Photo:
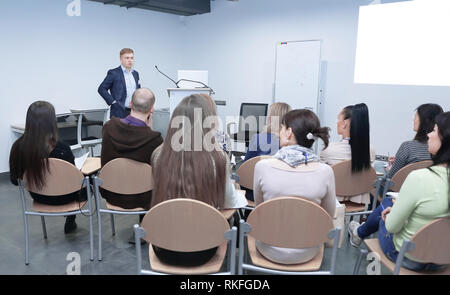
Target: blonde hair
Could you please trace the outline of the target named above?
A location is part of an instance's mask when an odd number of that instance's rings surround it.
[[[281,124],[283,116],[287,113],[292,110],[291,106],[286,103],[278,102],[271,105],[270,104],[267,120],[267,124],[264,129],[264,132],[269,133],[275,134],[275,135],[279,136],[279,131],[281,128]]]
[[[132,49],[128,48],[123,48],[120,52],[120,56],[125,55],[123,54],[133,53],[134,55],[134,51]]]

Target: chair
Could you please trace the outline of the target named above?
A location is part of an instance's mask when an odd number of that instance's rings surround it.
[[[351,160],[347,160],[331,166],[335,174],[336,196],[354,196],[370,192],[377,177],[375,170],[371,167],[370,169],[357,173],[352,173],[351,166]],[[366,212],[366,206],[363,204],[358,204],[351,202],[341,202],[346,205],[346,211],[345,216],[349,216],[370,214],[374,208],[376,202],[373,202],[372,209]]]
[[[333,227],[332,219],[329,215],[323,208],[311,201],[298,197],[279,197],[260,204],[249,215],[246,222],[240,220],[239,241],[238,270],[239,275],[243,274],[243,269],[248,270],[259,271],[272,274],[290,274],[294,275],[305,274],[334,274],[339,238],[341,229]],[[275,263],[268,260],[261,255],[256,248],[255,241],[257,240],[277,247],[296,248],[306,248],[321,245],[320,252],[310,261],[301,264],[287,265]],[[326,271],[319,271],[323,260],[324,252],[324,243],[333,238],[333,244],[330,269]],[[252,264],[244,263],[245,239],[247,242],[247,247]]]
[[[410,240],[404,239],[403,243],[395,264],[385,256],[380,246],[377,238],[363,240],[371,252],[379,253],[381,263],[387,267],[395,275],[422,275],[426,274],[431,275],[450,275],[450,265],[444,269],[436,271],[425,271],[417,272],[401,267],[402,263],[407,252],[412,256],[421,261],[443,265],[450,264],[450,234],[450,218],[442,218],[433,221],[427,225],[423,226],[419,231],[414,234]],[[355,265],[354,274],[358,274],[363,255],[369,252],[365,249],[361,249],[358,259]]]
[[[259,156],[250,159],[246,161],[237,169],[236,173],[238,177],[239,181],[238,182],[239,185],[248,189],[253,190],[254,171],[256,163],[262,159],[271,158],[270,156]],[[244,208],[244,209],[251,210],[255,207],[255,203],[254,202],[249,200],[248,202],[249,206],[245,207]]]
[[[247,148],[250,140],[254,134],[260,132],[265,123],[268,108],[268,104],[260,103],[242,103],[240,109],[238,132],[231,134],[230,131],[230,126],[237,123],[232,122],[227,125],[227,131],[233,141],[244,142]]]
[[[392,179],[388,178],[386,178],[386,180],[381,197],[381,199],[384,199],[389,189],[394,192],[399,192],[402,185],[409,173],[415,170],[429,167],[433,165],[433,161],[429,160],[425,160],[427,161],[422,161],[409,164],[405,166],[399,170],[393,175]],[[378,193],[379,189],[377,189]]]
[[[71,147],[71,150],[73,150],[81,148],[81,127],[82,113],[65,113],[56,115],[57,122],[58,136],[59,140],[60,140]]]
[[[82,114],[81,126],[79,129],[80,134],[78,135],[80,140],[80,144],[82,148],[89,147],[91,155],[93,156],[93,147],[97,145],[102,143],[102,128],[104,124],[107,120],[107,113],[108,109],[96,109],[92,110],[86,110],[81,113]]]
[[[227,220],[218,210],[203,202],[191,199],[180,198],[166,201],[155,206],[146,214],[140,226],[134,225],[138,274],[191,274],[235,274],[235,257],[237,233],[236,227],[230,228]],[[152,245],[174,251],[188,252],[199,251],[218,247],[216,254],[206,263],[199,266],[189,267],[168,265],[160,261],[153,251]],[[151,270],[142,270],[141,246],[138,241],[142,238],[149,242],[149,258]],[[228,247],[228,260],[227,271],[219,273],[225,258]]]
[[[28,216],[41,216],[42,227],[44,238],[47,239],[47,233],[45,221],[45,216],[66,216],[80,214],[88,214],[90,226],[89,228],[90,238],[90,260],[93,261],[93,230],[92,217],[93,213],[91,199],[91,193],[89,183],[89,178],[84,176],[75,166],[68,162],[54,158],[49,158],[49,171],[45,177],[45,185],[39,190],[29,187],[25,172],[24,181],[18,179],[22,205],[25,240],[25,264],[29,265],[29,247]],[[32,210],[28,210],[26,206],[25,195],[25,190],[42,195],[57,197],[63,195],[69,194],[80,190],[82,188],[86,188],[88,199],[80,204],[76,201],[63,205],[50,205],[39,203],[33,200]],[[82,208],[88,203],[88,210]]]
[[[106,209],[102,209],[100,204],[101,200],[99,188],[102,188],[111,192],[125,195],[134,194],[139,194],[153,190],[153,184],[152,167],[148,164],[124,158],[117,158],[107,163],[100,171],[98,175],[93,178],[98,221],[98,260],[102,261],[102,236],[101,213],[109,213],[111,221],[112,235],[115,236],[114,214],[127,215],[140,215],[149,212],[143,208],[125,209],[106,202]]]

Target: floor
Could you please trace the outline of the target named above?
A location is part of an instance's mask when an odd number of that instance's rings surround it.
[[[90,261],[89,238],[89,217],[78,215],[76,219],[78,226],[77,230],[71,234],[63,234],[65,217],[46,217],[48,238],[44,240],[40,217],[34,216],[29,217],[30,265],[25,265],[25,253],[23,220],[20,197],[18,188],[10,183],[7,174],[1,174],[0,179],[0,275],[10,274],[43,275],[62,275],[71,271],[73,263],[69,253],[74,252],[79,252],[81,265],[80,274],[85,275],[101,274],[106,275],[134,275],[137,271],[134,245],[128,243],[129,238],[132,237],[132,226],[139,221],[137,216],[115,216],[116,235],[112,236],[109,216],[103,216],[102,220],[103,236],[103,261],[97,261],[97,219],[95,215],[93,220],[94,228],[94,261]],[[360,250],[350,246],[347,237],[342,246],[338,251],[335,273],[339,275],[351,275]],[[143,267],[148,270],[148,245],[143,245],[142,249]],[[328,269],[332,249],[328,248],[325,251],[325,257],[321,269]],[[363,260],[359,274],[365,274],[369,262]],[[391,274],[387,269],[381,266],[381,274]],[[31,198],[27,197],[27,207],[31,206]]]

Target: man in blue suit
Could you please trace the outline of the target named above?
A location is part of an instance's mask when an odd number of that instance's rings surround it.
[[[109,70],[106,77],[100,85],[97,92],[102,96],[106,103],[111,107],[110,112],[110,118],[114,117],[125,118],[130,112],[130,104],[132,96],[135,90],[141,87],[139,80],[139,76],[138,72],[132,69],[134,64],[134,53],[132,49],[128,48],[125,48],[120,51],[120,58],[121,66],[114,69]]]

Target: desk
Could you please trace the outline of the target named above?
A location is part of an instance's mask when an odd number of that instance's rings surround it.
[[[227,220],[231,218],[233,216],[237,209],[222,209],[220,210],[219,210],[222,214]]]
[[[25,123],[14,123],[10,125],[11,129],[15,135],[15,138],[14,142],[16,140],[24,133],[25,129]],[[76,122],[58,122],[57,125],[58,129],[66,129],[75,128],[77,127]],[[70,145],[71,150],[73,150],[81,148],[81,144],[72,144],[74,145]]]
[[[100,170],[101,168],[101,158],[99,157],[88,157],[82,167],[81,172],[85,175],[90,175]]]

